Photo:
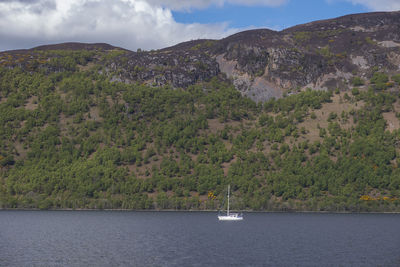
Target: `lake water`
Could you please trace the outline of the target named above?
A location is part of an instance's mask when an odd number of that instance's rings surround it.
[[[324,214],[302,213],[248,213],[242,222],[217,222],[216,213],[200,212],[129,212],[107,211],[0,211],[0,266],[400,266],[400,214]]]

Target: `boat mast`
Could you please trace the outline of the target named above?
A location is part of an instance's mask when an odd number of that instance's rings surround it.
[[[228,185],[228,203],[227,212],[227,216],[229,216],[229,204],[230,200],[229,202],[230,194],[230,185]]]

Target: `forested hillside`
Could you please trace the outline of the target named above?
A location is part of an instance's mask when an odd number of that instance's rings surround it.
[[[107,71],[104,62],[122,54],[124,50],[97,48],[91,50],[86,48],[71,50],[36,50],[1,54],[0,83],[0,207],[54,209],[62,208],[119,209],[217,209],[221,203],[228,183],[233,187],[234,208],[252,210],[372,211],[400,211],[400,142],[399,120],[400,108],[399,89],[400,75],[382,73],[378,68],[369,80],[358,77],[352,79],[347,87],[331,91],[300,90],[277,100],[272,99],[264,103],[256,103],[240,94],[229,81],[220,76],[183,88],[155,86],[117,81]]]

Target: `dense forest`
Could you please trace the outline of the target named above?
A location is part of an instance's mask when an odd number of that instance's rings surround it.
[[[111,74],[100,63],[116,56],[121,56],[124,51],[39,51],[31,58],[22,56],[18,64],[0,64],[0,208],[55,209],[163,209],[194,210],[219,209],[229,183],[233,189],[234,209],[278,211],[400,211],[400,128],[398,119],[400,115],[400,74],[388,74],[376,69],[369,79],[356,77],[348,81],[348,87],[331,91],[293,90],[280,99],[257,103],[241,95],[227,78],[219,77],[184,88],[162,87],[144,83],[126,83],[113,79],[118,70]]]

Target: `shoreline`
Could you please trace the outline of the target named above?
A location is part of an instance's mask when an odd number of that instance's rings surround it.
[[[144,210],[122,209],[31,209],[16,208],[12,209],[0,209],[0,212],[5,211],[55,211],[53,212],[62,211],[91,211],[96,212],[101,211],[114,212],[112,211],[119,212],[179,212],[181,213],[186,212],[190,213],[195,212],[204,212],[211,213],[218,212],[218,210],[175,210],[171,209],[155,210]],[[317,214],[400,214],[400,212],[395,211],[393,212],[381,212],[377,211],[369,212],[356,212],[320,211],[258,211],[246,210],[240,212],[247,213],[285,213],[312,214],[312,213]]]

